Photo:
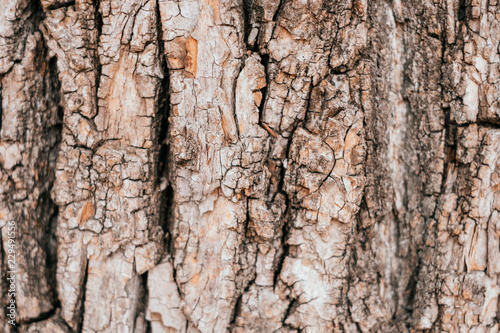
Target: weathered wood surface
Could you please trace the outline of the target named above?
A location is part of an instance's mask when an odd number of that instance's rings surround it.
[[[373,1],[293,0],[0,0],[0,84],[1,96],[0,151],[1,307],[7,306],[7,221],[17,222],[17,329],[10,326],[2,310],[0,331],[7,332],[475,332],[499,332],[500,312],[500,3],[496,0]]]

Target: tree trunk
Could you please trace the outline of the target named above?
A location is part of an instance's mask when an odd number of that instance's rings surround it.
[[[0,0],[0,64],[1,112],[0,159],[1,297],[0,332],[128,332],[132,333],[217,332],[499,332],[500,313],[500,5],[497,0],[351,0]],[[7,307],[15,300],[14,322]]]

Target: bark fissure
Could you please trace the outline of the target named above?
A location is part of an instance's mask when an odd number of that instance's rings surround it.
[[[75,1],[67,1],[69,2],[55,3],[46,7],[47,10],[56,10],[61,8],[70,7],[75,5]],[[40,7],[41,9],[41,6]]]
[[[101,0],[94,0],[93,3],[94,17],[95,23],[96,37],[96,43],[94,46],[94,53],[95,75],[95,102],[94,100],[95,106],[95,113],[92,118],[95,118],[99,113],[99,88],[101,79],[102,71],[102,65],[100,61],[100,58],[98,50],[99,46],[99,42],[101,38],[102,34],[103,21],[102,16],[100,9]]]
[[[83,328],[85,316],[85,302],[87,295],[86,291],[86,287],[88,282],[89,270],[89,262],[87,261],[85,268],[82,284],[79,290],[83,294],[79,295],[79,302],[78,309],[79,307],[78,319],[76,323],[75,330],[76,332],[80,332],[83,333]]]

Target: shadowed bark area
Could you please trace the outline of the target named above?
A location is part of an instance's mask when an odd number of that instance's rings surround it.
[[[5,311],[0,312],[1,332],[128,332],[132,333],[215,332],[495,332],[499,331],[500,217],[500,4],[495,0],[373,1],[361,0],[0,0],[0,112],[0,151],[1,307],[9,305],[9,221],[16,222],[16,326],[10,325]]]

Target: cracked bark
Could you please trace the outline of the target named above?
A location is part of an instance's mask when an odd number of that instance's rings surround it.
[[[40,0],[5,0],[0,18],[0,192],[2,307],[7,306],[7,221],[18,222],[17,328],[8,325],[4,312],[0,313],[1,332],[65,332],[495,332],[499,331],[500,217],[500,80],[500,4],[495,0],[384,1],[214,0]]]

